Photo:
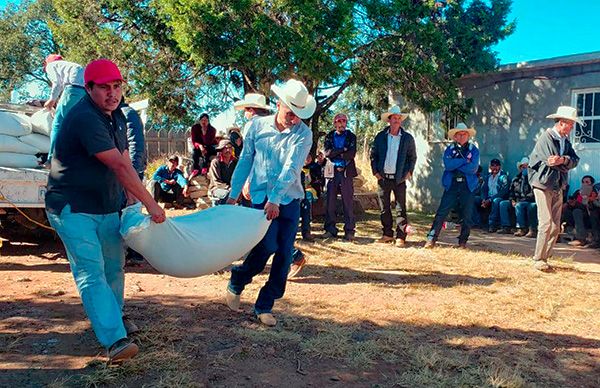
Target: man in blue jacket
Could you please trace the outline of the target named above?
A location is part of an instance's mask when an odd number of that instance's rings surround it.
[[[491,159],[489,166],[489,173],[483,178],[482,195],[481,201],[476,201],[477,210],[482,211],[479,209],[489,209],[488,232],[493,233],[497,232],[500,222],[500,213],[499,206],[501,201],[508,199],[510,185],[510,181],[507,173],[501,169],[501,163],[499,159]]]
[[[399,106],[395,106],[381,115],[381,120],[390,124],[375,136],[370,155],[372,172],[378,181],[378,195],[381,212],[381,219],[383,235],[377,242],[384,243],[395,243],[397,247],[404,247],[406,242],[406,228],[408,224],[406,208],[406,181],[411,179],[417,159],[414,137],[402,128],[402,123],[408,115],[402,112]],[[394,238],[393,223],[391,208],[391,192],[394,192],[397,213],[396,238]]]
[[[454,139],[453,143],[446,148],[443,159],[445,168],[442,179],[442,183],[445,189],[424,247],[428,249],[434,247],[445,220],[450,211],[456,207],[459,211],[459,217],[462,221],[458,244],[462,248],[466,248],[466,244],[470,234],[474,197],[473,193],[477,187],[478,183],[477,171],[479,166],[479,150],[474,144],[469,142],[469,138],[476,134],[475,129],[469,128],[463,123],[459,123],[456,128],[449,130],[449,137]]]
[[[167,164],[159,167],[155,172],[153,176],[154,184],[154,199],[159,202],[164,202],[166,207],[172,206],[175,201],[177,207],[182,201],[182,196],[188,196],[188,181],[184,176],[182,171],[178,169],[179,159],[177,155],[172,155],[167,159]]]

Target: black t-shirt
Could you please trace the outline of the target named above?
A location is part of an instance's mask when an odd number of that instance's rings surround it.
[[[65,205],[69,204],[73,213],[107,214],[116,212],[120,210],[123,194],[123,189],[113,171],[96,158],[95,154],[115,148],[121,153],[127,148],[126,121],[120,109],[115,110],[110,117],[100,110],[87,94],[82,100],[72,107],[67,114],[56,137],[51,170],[49,177],[46,196],[46,209],[51,213],[60,214]]]

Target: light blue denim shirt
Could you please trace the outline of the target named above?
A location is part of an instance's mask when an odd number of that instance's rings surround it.
[[[250,194],[253,203],[259,204],[268,199],[270,203],[288,205],[292,200],[304,198],[304,190],[301,183],[301,171],[312,144],[312,131],[302,122],[281,132],[275,127],[275,115],[253,119],[244,139],[244,146],[232,178],[230,198],[238,197],[247,178],[250,183]]]

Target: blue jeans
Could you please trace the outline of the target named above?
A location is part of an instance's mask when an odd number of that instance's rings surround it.
[[[127,336],[122,319],[122,312],[124,301],[124,249],[119,231],[120,221],[118,213],[101,215],[71,212],[70,205],[66,205],[59,215],[47,211],[49,221],[60,237],[66,249],[72,272],[86,313],[91,322],[92,327],[100,343],[105,347],[109,347],[117,341]]]
[[[489,216],[489,227],[494,227],[500,225],[500,203],[504,200],[501,198],[494,198],[491,202],[491,208]]]
[[[537,207],[535,202],[517,202],[514,208],[516,219],[516,227],[520,229],[526,229],[528,228],[537,229]],[[513,207],[510,200],[503,200],[500,204],[500,215],[502,227],[511,227],[510,215],[510,211]]]
[[[292,261],[294,245],[300,214],[300,201],[296,199],[286,205],[279,205],[280,214],[271,223],[264,238],[252,249],[242,264],[232,268],[230,281],[228,287],[230,291],[237,295],[241,294],[247,284],[251,283],[253,277],[262,272],[270,256],[274,255],[268,280],[259,293],[254,309],[256,314],[271,313],[275,301],[284,295],[288,272]],[[254,205],[255,208],[264,208],[264,203],[260,205]]]
[[[453,182],[450,188],[444,191],[440,204],[437,211],[431,228],[427,236],[428,241],[437,241],[445,220],[449,213],[453,209],[457,209],[461,223],[461,229],[459,237],[459,243],[466,243],[469,237],[472,224],[472,214],[474,207],[474,196],[468,187],[466,181],[461,182]]]
[[[48,161],[51,160],[54,150],[57,135],[66,115],[72,107],[86,95],[86,90],[82,87],[67,85],[64,89],[60,98],[57,104],[54,118],[50,135],[50,151],[48,155]]]

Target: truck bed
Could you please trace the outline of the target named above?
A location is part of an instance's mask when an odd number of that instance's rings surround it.
[[[0,167],[0,208],[12,207],[9,201],[21,208],[42,208],[45,206],[44,201],[49,170],[41,168],[18,168]]]

